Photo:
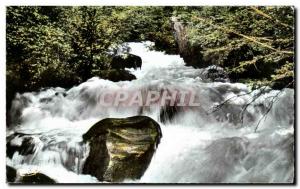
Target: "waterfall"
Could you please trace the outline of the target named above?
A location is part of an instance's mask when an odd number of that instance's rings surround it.
[[[185,66],[184,61],[177,55],[167,55],[162,52],[149,50],[150,42],[130,43],[131,53],[140,56],[143,62],[141,70],[127,69],[138,78],[132,81],[113,82],[95,77],[81,84],[70,89],[56,88],[49,88],[34,92],[21,94],[17,94],[12,103],[12,108],[10,113],[13,123],[7,130],[7,145],[19,147],[16,152],[7,153],[7,164],[21,171],[35,170],[46,174],[58,181],[72,183],[83,182],[87,183],[98,182],[95,177],[81,174],[83,165],[89,152],[89,145],[82,142],[82,135],[95,123],[104,118],[122,118],[141,114],[151,117],[160,124],[163,136],[148,168],[140,180],[127,182],[158,183],[212,183],[219,182],[226,183],[273,182],[280,183],[293,182],[294,175],[294,89],[286,89],[279,91],[265,88],[252,91],[245,85],[240,83],[218,82],[209,82],[202,77],[205,70]],[[201,105],[192,107],[181,107],[170,117],[164,118],[162,107],[153,105],[149,107],[132,106],[128,107],[121,106],[103,107],[99,102],[100,95],[108,90],[121,91],[139,91],[146,92],[152,90],[162,91],[170,89],[194,91],[196,99]],[[222,104],[225,100],[229,103]]]

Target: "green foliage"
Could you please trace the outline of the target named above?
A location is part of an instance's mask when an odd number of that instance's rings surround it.
[[[43,8],[39,7],[7,7],[7,68],[8,82],[9,78],[19,81],[17,88],[22,91],[26,90],[35,90],[41,87],[51,86],[51,81],[47,82],[51,77],[54,78],[60,74],[65,75],[68,71],[66,63],[71,55],[72,50],[67,40],[69,40],[62,29],[55,26],[55,23],[49,21],[48,16],[41,14]]]
[[[84,6],[80,7],[60,7],[50,6],[46,7],[24,6],[9,6],[6,11],[7,21],[6,35],[7,49],[7,71],[6,69],[7,91],[6,95],[7,103],[7,110],[9,110],[10,103],[16,92],[21,92],[38,90],[43,87],[58,86],[68,88],[80,83],[94,76],[109,77],[100,73],[107,73],[102,71],[110,68],[111,57],[108,53],[108,49],[117,47],[125,42],[135,41],[150,40],[156,43],[155,49],[164,50],[169,53],[176,53],[176,43],[171,28],[171,22],[169,18],[172,13],[172,7],[111,7],[107,6],[103,7]],[[108,72],[113,73],[114,80],[118,80],[118,76],[117,72]],[[122,77],[127,74],[123,73]]]
[[[216,64],[225,67],[230,74],[231,78],[237,81],[246,81],[264,84],[270,84],[283,79],[289,82],[293,81],[294,63],[294,9],[291,7],[201,7],[199,8],[191,8],[187,11],[186,9],[182,8],[176,11],[176,16],[185,24],[189,45],[193,47],[197,47],[200,55],[197,67],[201,67],[201,65]]]
[[[54,86],[69,87],[105,72],[100,71],[110,69],[111,57],[108,53],[108,49],[112,49],[126,42],[149,40],[155,42],[154,49],[164,51],[168,53],[178,53],[177,43],[174,37],[171,20],[171,16],[176,16],[185,24],[187,32],[187,38],[193,52],[202,57],[198,64],[218,64],[226,68],[236,80],[240,79],[271,82],[281,80],[293,79],[294,60],[292,51],[294,50],[294,10],[290,7],[145,7],[126,6],[114,7],[107,6],[103,7],[84,6],[80,7],[59,7],[9,6],[6,11],[7,21],[6,29],[7,55],[7,97],[8,105],[16,92],[21,92],[37,90],[41,88]]]
[[[18,91],[35,90],[41,87],[46,87],[54,85],[63,85],[59,81],[68,79],[68,82],[64,82],[63,87],[67,87],[86,80],[93,76],[99,70],[108,69],[111,58],[107,52],[109,48],[113,48],[125,42],[133,41],[150,40],[156,42],[156,49],[172,52],[176,51],[176,44],[171,29],[170,16],[172,12],[172,8],[160,7],[95,7],[36,7],[21,6],[17,7],[7,7],[7,72],[9,83],[19,81],[18,86],[14,86]],[[73,78],[71,82],[69,78]]]

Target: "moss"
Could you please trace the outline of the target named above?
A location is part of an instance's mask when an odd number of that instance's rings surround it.
[[[95,124],[83,137],[84,141],[88,141],[90,144],[90,153],[84,166],[83,173],[90,174],[96,176],[99,180],[103,180],[113,182],[119,182],[125,179],[137,179],[141,177],[148,166],[150,162],[155,149],[159,143],[161,136],[161,132],[159,124],[149,117],[143,116],[133,116],[135,117],[123,118],[110,118],[104,119]]]

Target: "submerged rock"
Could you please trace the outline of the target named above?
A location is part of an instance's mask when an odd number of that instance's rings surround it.
[[[202,76],[203,79],[212,82],[229,82],[229,77],[228,75],[223,68],[220,67],[215,65],[211,65],[213,66],[208,66],[207,68],[203,69]]]
[[[111,67],[111,68],[116,69],[135,68],[133,69],[141,68],[142,65],[142,61],[141,57],[131,54],[126,54],[124,55],[114,56],[112,60]]]
[[[6,165],[6,178],[8,183],[11,183],[15,181],[17,173],[16,174],[16,169],[15,169],[12,167]]]
[[[129,71],[125,70],[109,69],[111,70],[104,70],[100,71],[98,75],[100,78],[109,80],[114,82],[123,81],[130,81],[136,79],[136,77],[132,74]]]
[[[104,119],[95,124],[88,132],[83,135],[83,140],[90,143],[90,152],[83,169],[83,174],[90,174],[96,177],[101,181],[120,182],[126,179],[138,179],[143,175],[149,164],[162,135],[159,124],[149,117],[143,116],[133,116],[135,117],[121,118],[110,118]]]
[[[51,178],[42,173],[38,173],[38,172],[36,173],[29,173],[21,176],[18,181],[19,183],[34,184],[52,184],[56,183],[55,180],[54,180]]]
[[[179,113],[183,110],[183,108],[179,106],[171,106],[167,105],[163,107],[162,108],[160,111],[160,115],[159,117],[161,122],[164,123],[168,122],[172,122],[172,121],[176,116]]]
[[[7,136],[6,152],[8,157],[12,158],[12,157],[15,152],[19,152],[20,155],[26,155],[33,154],[35,151],[36,140],[39,140],[33,137],[29,136],[28,136],[25,134],[20,133],[16,133],[12,135],[8,137]]]

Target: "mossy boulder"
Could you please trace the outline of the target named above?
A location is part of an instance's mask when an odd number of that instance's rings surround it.
[[[83,169],[83,174],[89,174],[95,176],[101,181],[116,182],[120,182],[126,179],[138,179],[143,175],[149,164],[162,136],[159,124],[152,119],[146,116],[133,116],[135,117],[121,118],[110,118],[104,119],[95,124],[88,132],[83,135],[84,142],[89,142],[90,146],[90,152]]]
[[[136,79],[136,77],[128,71],[127,70],[123,70],[112,69],[108,70],[102,70],[97,73],[97,74],[100,78],[109,80],[114,82],[123,81],[130,81]]]

